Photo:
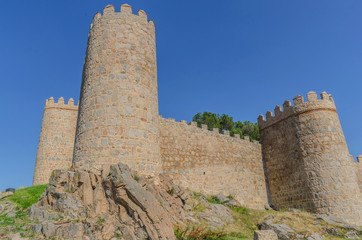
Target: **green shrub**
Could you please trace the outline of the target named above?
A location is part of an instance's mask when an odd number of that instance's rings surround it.
[[[106,221],[104,221],[106,220],[100,217],[98,217],[98,219],[96,223],[96,224],[101,226],[105,224]]]
[[[175,193],[175,189],[173,188],[167,192],[171,195],[173,195]]]
[[[217,196],[209,196],[207,199],[207,201],[213,204],[222,204],[222,203],[218,198]]]
[[[226,197],[229,198],[227,199],[234,200],[234,197],[231,195],[230,195]]]
[[[139,179],[139,176],[135,174],[133,174],[134,181],[135,179],[138,183]]]

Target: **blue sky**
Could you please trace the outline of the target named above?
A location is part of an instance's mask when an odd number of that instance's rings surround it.
[[[160,115],[190,121],[195,113],[206,111],[229,114],[236,120],[248,120],[256,122],[257,117],[299,94],[305,94],[311,90],[331,93],[335,100],[344,132],[352,155],[362,154],[362,30],[362,0],[302,0],[230,0],[226,1],[206,0],[167,1],[163,0],[128,0],[134,12],[142,8],[156,24],[157,38],[159,98]],[[57,99],[62,96],[67,100],[72,97],[77,101],[79,97],[83,63],[85,54],[88,30],[94,14],[108,4],[115,4],[117,11],[125,1],[97,0],[65,0],[59,1],[39,0],[1,1],[2,17],[0,24],[0,100],[2,104],[0,116],[0,189],[31,185],[45,99],[53,96]]]

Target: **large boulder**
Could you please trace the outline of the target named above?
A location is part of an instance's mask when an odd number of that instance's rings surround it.
[[[165,176],[149,177],[139,176],[122,163],[105,167],[101,169],[67,171],[63,170],[54,170],[51,176],[50,182],[38,203],[32,206],[29,211],[29,216],[38,223],[34,225],[33,229],[40,233],[46,238],[74,238],[79,235],[89,239],[110,239],[121,235],[125,239],[174,240],[173,224],[179,224],[185,217],[184,205],[189,195],[184,192],[169,179]]]

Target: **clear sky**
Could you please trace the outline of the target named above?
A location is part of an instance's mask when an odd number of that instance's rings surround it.
[[[160,115],[190,121],[195,113],[206,111],[229,114],[236,120],[248,120],[256,122],[257,117],[299,94],[305,94],[311,90],[318,92],[326,91],[333,95],[351,154],[355,156],[362,153],[362,0],[230,0],[226,1],[206,0],[128,0],[134,12],[143,9],[156,24]],[[0,120],[0,188],[31,186],[45,99],[52,96],[56,99],[62,96],[67,100],[72,97],[77,101],[79,97],[83,63],[85,55],[88,30],[94,14],[108,4],[116,5],[117,12],[124,1],[106,0],[12,0],[0,2],[2,18],[0,22],[0,99],[1,103]]]

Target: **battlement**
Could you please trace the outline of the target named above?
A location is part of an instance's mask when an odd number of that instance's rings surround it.
[[[304,101],[304,97],[298,94],[293,100],[294,106],[292,106],[291,101],[286,100],[283,105],[283,111],[281,106],[277,105],[274,110],[274,116],[272,111],[268,111],[266,114],[266,120],[263,114],[258,117],[258,123],[260,130],[264,129],[276,123],[292,116],[298,115],[302,113],[311,111],[320,110],[326,110],[337,111],[335,106],[334,101],[331,95],[324,92],[320,94],[321,98],[319,100],[316,92],[310,91],[307,95],[307,101]]]
[[[58,100],[58,102],[55,102],[53,97],[52,97],[48,99],[46,99],[45,105],[45,109],[53,108],[64,109],[78,111],[78,105],[79,104],[75,105],[74,100],[73,98],[70,98],[66,104],[65,101],[63,97],[60,97]]]
[[[205,133],[206,134],[211,135],[222,138],[227,138],[227,140],[233,141],[237,141],[241,143],[246,143],[255,144],[259,145],[260,143],[259,142],[254,140],[252,142],[249,137],[250,136],[244,136],[243,138],[238,134],[234,134],[234,136],[231,136],[230,131],[226,130],[224,130],[220,133],[218,128],[213,128],[213,130],[209,130],[207,125],[206,124],[202,124],[200,128],[197,123],[198,122],[191,122],[189,123],[185,120],[181,120],[180,122],[176,122],[176,120],[172,118],[162,118],[162,116],[160,116],[160,120],[161,122],[165,122],[173,124],[180,126],[189,126],[192,130]]]
[[[107,5],[103,10],[103,16],[102,13],[98,12],[94,15],[92,25],[91,23],[91,28],[96,24],[103,18],[101,17],[105,17],[111,16],[125,18],[132,18],[136,19],[141,22],[147,23],[154,28],[155,26],[154,22],[155,21],[151,20],[148,21],[148,17],[144,10],[140,10],[136,13],[138,14],[133,14],[132,8],[133,7],[127,4],[123,4],[122,6],[121,4],[120,12],[116,12],[114,6],[112,5]]]
[[[358,155],[360,156],[357,156],[357,162],[362,163],[362,155]]]

